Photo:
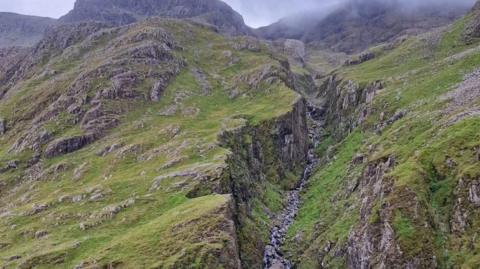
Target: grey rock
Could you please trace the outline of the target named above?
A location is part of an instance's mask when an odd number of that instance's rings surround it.
[[[137,0],[126,0],[122,1],[108,0],[77,0],[73,10],[59,20],[62,22],[97,21],[106,22],[115,25],[124,25],[133,23],[148,17],[156,16],[169,18],[190,19],[196,22],[203,23],[215,26],[221,33],[232,34],[248,34],[252,32],[244,23],[243,18],[229,6],[222,1],[214,0],[199,0],[195,1],[183,0],[165,0],[159,1]]]
[[[35,232],[35,238],[38,239],[46,237],[48,234],[48,232],[46,231],[42,231],[44,230]]]
[[[45,155],[47,158],[51,158],[55,157],[76,151],[91,143],[96,139],[95,135],[91,134],[76,136],[68,138],[62,138],[55,141],[48,145],[45,151]]]

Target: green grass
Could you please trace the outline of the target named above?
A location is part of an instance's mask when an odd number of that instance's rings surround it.
[[[368,163],[373,164],[390,157],[394,157],[395,165],[384,177],[384,187],[389,188],[387,184],[393,183],[392,190],[380,199],[376,196],[366,220],[371,225],[376,225],[381,221],[390,221],[405,259],[435,255],[440,268],[464,267],[469,268],[478,267],[477,244],[466,247],[472,235],[477,233],[479,217],[476,210],[468,206],[470,226],[463,234],[451,234],[450,227],[454,206],[458,199],[468,201],[468,190],[458,191],[459,181],[470,182],[480,176],[478,161],[474,155],[480,141],[478,136],[480,123],[478,117],[464,119],[452,125],[445,124],[453,114],[445,114],[446,101],[441,98],[443,94],[454,89],[463,77],[480,67],[480,53],[475,49],[478,43],[466,44],[462,38],[464,28],[469,19],[468,15],[440,33],[438,42],[430,43],[431,34],[410,37],[395,48],[379,52],[376,58],[359,65],[343,67],[335,71],[343,81],[352,80],[362,87],[378,80],[385,82],[385,88],[378,92],[370,108],[371,112],[363,124],[338,145],[332,146],[333,141],[327,139],[321,143],[318,152],[323,153],[330,147],[330,163],[319,168],[312,178],[308,189],[303,196],[304,201],[298,217],[290,229],[287,249],[292,250],[300,268],[315,268],[319,266],[314,257],[319,254],[329,241],[339,248],[345,247],[345,240],[352,228],[359,228],[359,209],[358,190],[345,199],[346,183],[361,176],[365,165],[354,166],[349,163],[357,151],[366,154]],[[376,134],[373,132],[382,112],[388,118],[400,110],[406,111],[406,116]],[[333,268],[346,266],[345,261],[336,261],[333,252],[323,256],[323,262]],[[340,115],[357,120],[357,112],[352,109]],[[478,105],[478,100],[471,103],[457,109],[461,111]],[[294,239],[297,235],[301,239],[299,243]],[[413,196],[417,204],[413,206]],[[334,120],[331,124],[339,124]]]
[[[293,249],[293,239],[297,234],[301,234],[303,239],[303,243],[298,251],[306,251],[311,248],[313,250],[324,245],[329,241],[340,242],[345,242],[352,227],[358,221],[358,217],[354,212],[353,208],[349,208],[349,204],[353,202],[352,197],[346,197],[345,190],[346,186],[352,184],[351,180],[355,179],[346,177],[347,173],[354,171],[358,172],[362,170],[363,165],[350,167],[353,157],[362,148],[363,134],[359,132],[354,132],[338,145],[336,157],[333,161],[327,164],[323,167],[319,167],[317,172],[313,175],[309,181],[307,190],[302,195],[302,205],[295,221],[288,231],[288,242],[287,249]],[[314,258],[310,256],[303,256],[301,263],[308,263],[309,260]]]
[[[35,262],[38,268],[71,268],[83,262],[97,261],[101,265],[112,263],[121,268],[143,267],[154,268],[176,268],[181,267],[202,268],[209,265],[213,268],[220,266],[215,255],[232,246],[232,231],[225,226],[231,220],[228,196],[210,195],[212,191],[204,182],[188,177],[167,177],[159,183],[155,190],[150,190],[156,177],[186,171],[193,171],[211,176],[211,185],[219,182],[218,173],[225,169],[229,150],[219,146],[219,135],[224,131],[248,125],[257,128],[290,111],[300,97],[280,81],[270,84],[260,82],[258,89],[245,84],[244,77],[253,76],[260,66],[270,65],[277,68],[281,65],[269,56],[263,47],[258,53],[246,50],[233,52],[241,61],[229,66],[229,59],[224,56],[225,50],[233,50],[231,41],[204,28],[176,21],[158,21],[152,20],[130,27],[126,33],[115,32],[109,37],[101,37],[87,48],[82,47],[74,62],[58,56],[45,63],[58,71],[54,77],[42,80],[34,78],[18,84],[18,91],[0,102],[0,113],[14,128],[0,139],[1,160],[19,159],[25,164],[32,156],[31,150],[20,153],[9,152],[9,148],[31,125],[31,118],[66,91],[73,80],[83,72],[96,69],[110,59],[114,59],[130,48],[128,44],[109,49],[113,41],[125,39],[139,32],[160,28],[166,29],[183,48],[174,52],[176,56],[184,60],[187,65],[171,83],[158,103],[141,100],[110,100],[104,105],[110,109],[121,109],[120,126],[107,132],[103,138],[71,154],[42,161],[42,170],[47,171],[40,181],[28,182],[21,180],[25,169],[19,169],[0,175],[0,183],[7,182],[6,187],[1,190],[0,208],[6,208],[8,203],[14,203],[13,216],[0,218],[0,243],[9,243],[8,247],[0,249],[0,259],[20,254],[21,260],[5,263],[6,268],[14,268],[21,263]],[[266,185],[258,204],[256,221],[263,221],[266,228],[265,210],[277,211],[281,208],[283,187],[277,178],[273,178]],[[63,111],[42,126],[56,138],[72,136],[82,131],[67,113]],[[197,81],[189,70],[194,67],[204,71],[212,89],[208,95],[203,94]],[[131,198],[135,199],[135,204],[122,209],[112,217],[99,217],[106,207],[120,204]],[[171,105],[179,92],[188,93],[178,104],[177,114],[160,117],[159,112]],[[97,91],[109,86],[108,80],[92,80],[87,94],[92,97]],[[104,157],[96,156],[97,151],[116,143],[121,148]],[[34,203],[50,205],[48,209],[35,215],[27,215]],[[154,81],[145,80],[137,85],[139,92],[147,94]],[[190,199],[186,196],[200,185],[204,185],[203,197]],[[90,201],[93,189],[99,189],[104,196],[100,201]],[[74,197],[84,195],[81,202],[59,201],[62,196]],[[232,87],[240,88],[243,94],[233,99],[228,96]],[[33,234],[40,230],[48,230],[48,238],[34,239]],[[197,115],[184,116],[182,112],[189,107],[198,109]],[[80,230],[80,223],[93,224],[92,229]],[[75,170],[82,168],[82,173],[75,179]],[[132,65],[139,72],[147,67]],[[54,171],[59,164],[63,164],[64,170]],[[61,255],[62,263],[54,263]],[[190,31],[192,35],[184,35],[185,31]],[[124,154],[118,152],[129,149]]]

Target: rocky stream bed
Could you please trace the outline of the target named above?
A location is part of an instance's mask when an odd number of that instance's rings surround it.
[[[308,154],[307,163],[302,176],[298,182],[295,189],[287,192],[287,196],[286,205],[283,211],[275,217],[274,221],[275,225],[270,232],[270,243],[266,246],[263,260],[265,269],[289,269],[293,268],[293,264],[284,254],[281,249],[285,239],[288,229],[293,222],[298,212],[301,201],[301,194],[307,183],[314,169],[318,163],[318,159],[315,153],[315,149],[320,141],[319,128],[322,124],[315,115],[319,112],[315,107],[308,106],[307,116],[309,124],[309,132],[310,144]]]

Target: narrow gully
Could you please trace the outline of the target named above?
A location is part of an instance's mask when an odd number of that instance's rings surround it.
[[[282,252],[281,249],[284,243],[288,229],[293,222],[298,212],[300,204],[300,195],[307,183],[311,175],[313,170],[318,163],[318,159],[315,153],[315,149],[319,143],[319,131],[318,129],[321,125],[320,121],[313,116],[319,111],[312,106],[308,106],[307,117],[309,124],[309,132],[310,146],[308,151],[307,162],[304,172],[298,183],[296,188],[287,193],[287,204],[283,211],[274,219],[275,226],[270,230],[270,243],[266,246],[263,260],[265,269],[291,269],[293,266],[292,262],[285,257]]]

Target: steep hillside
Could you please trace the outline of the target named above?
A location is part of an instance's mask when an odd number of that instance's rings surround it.
[[[296,220],[290,228],[285,252],[291,254],[298,268],[478,268],[480,264],[478,234],[480,230],[479,190],[480,170],[480,74],[480,47],[477,30],[479,21],[478,6],[464,18],[447,28],[408,38],[390,48],[376,48],[377,57],[358,64],[346,66],[318,80],[318,90],[312,96],[320,106],[316,115],[323,122],[324,137],[317,149],[321,161],[302,196],[303,202]]]
[[[419,4],[411,7],[406,7],[402,1],[391,0],[387,1],[365,0],[354,0],[345,3],[331,12],[319,11],[319,15],[312,14],[300,15],[282,20],[269,26],[256,30],[258,35],[268,39],[292,38],[301,40],[308,44],[312,43],[316,46],[324,49],[328,49],[338,52],[354,53],[359,52],[373,45],[388,41],[400,36],[408,34],[416,34],[427,31],[433,28],[446,25],[467,12],[471,6],[461,3],[440,3],[430,2],[424,5]]]
[[[42,38],[44,32],[47,28],[55,23],[54,19],[16,14],[12,13],[0,12],[0,48],[17,46],[22,47],[28,47],[32,46]]]
[[[200,0],[196,1],[184,0],[164,0],[160,1],[144,0],[77,0],[73,10],[59,20],[63,23],[89,21],[96,21],[110,23],[116,25],[122,25],[132,23],[147,17],[156,16],[173,18],[188,19],[213,25],[217,27],[222,33],[234,35],[250,34],[250,30],[244,23],[242,16],[236,12],[229,6],[223,2],[218,0]]]
[[[252,38],[225,38],[204,26],[177,20],[149,19],[143,22],[115,28],[92,22],[61,26],[51,30],[41,42],[28,52],[26,59],[13,63],[2,75],[2,98],[0,102],[0,263],[2,268],[243,268],[261,268],[264,245],[268,242],[269,217],[282,208],[282,193],[293,185],[304,166],[307,148],[304,100],[289,88],[291,81],[287,64],[271,57],[264,44]]]

